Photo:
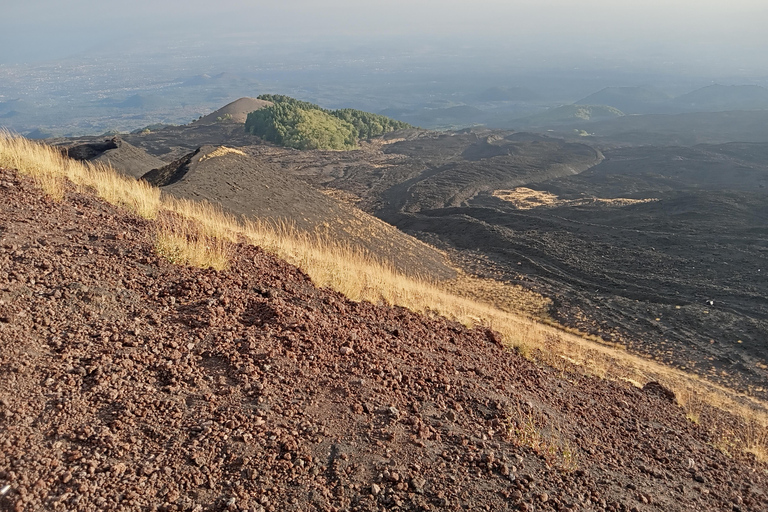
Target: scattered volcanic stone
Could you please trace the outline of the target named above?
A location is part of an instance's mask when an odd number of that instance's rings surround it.
[[[768,510],[767,465],[734,450],[728,457],[712,445],[715,434],[739,428],[735,418],[707,409],[699,426],[689,421],[680,407],[626,383],[588,377],[578,367],[547,368],[489,341],[487,331],[386,306],[354,302],[331,290],[315,288],[303,272],[251,245],[232,244],[229,269],[218,271],[176,266],[155,255],[155,225],[70,188],[58,203],[44,197],[31,180],[0,168],[0,182],[18,183],[14,188],[0,188],[0,303],[12,320],[0,325],[0,510],[160,510],[197,511],[360,510],[652,510],[676,511]],[[355,340],[354,358],[340,354],[340,340]]]

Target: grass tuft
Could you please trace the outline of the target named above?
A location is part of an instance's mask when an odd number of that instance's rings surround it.
[[[196,222],[176,216],[164,216],[158,223],[155,247],[157,253],[172,263],[203,268],[212,268],[216,270],[224,270],[228,267],[229,259],[229,242],[221,238],[209,236],[200,229]]]
[[[542,417],[535,417],[531,410],[524,414],[518,407],[517,414],[513,417],[509,417],[506,422],[506,435],[515,445],[528,447],[535,453],[545,459],[550,466],[556,466],[566,471],[573,471],[578,469],[578,453],[565,438],[559,428],[546,429],[546,420]]]

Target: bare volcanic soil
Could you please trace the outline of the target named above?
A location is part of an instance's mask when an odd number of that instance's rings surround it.
[[[402,309],[352,302],[329,290],[317,290],[302,272],[250,245],[232,246],[230,269],[222,272],[174,266],[153,254],[153,223],[132,217],[96,199],[70,191],[62,202],[52,203],[14,172],[0,170],[0,510],[323,510],[587,510],[642,511],[713,510],[754,511],[768,509],[766,466],[734,451],[730,458],[714,447],[735,425],[733,419],[705,409],[698,425],[690,422],[663,387],[650,384],[643,388],[538,366],[503,348],[493,332],[420,316]]]
[[[408,232],[426,231],[462,250],[480,248],[507,276],[522,275],[538,284],[542,293],[554,300],[553,316],[561,322],[621,343],[633,351],[648,355],[765,400],[768,395],[768,368],[766,358],[766,334],[768,330],[768,188],[768,144],[701,145],[690,148],[623,148],[604,152],[607,160],[582,173],[530,185],[531,189],[558,197],[556,203],[527,209],[485,193],[470,200],[467,207],[437,209],[389,221]]]

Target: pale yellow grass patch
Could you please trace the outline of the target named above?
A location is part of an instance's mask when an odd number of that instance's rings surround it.
[[[442,287],[456,295],[494,306],[496,308],[509,313],[520,314],[542,319],[547,318],[552,304],[551,300],[521,286],[489,279],[483,279],[470,276],[460,271],[454,280],[441,283]]]
[[[202,156],[199,160],[199,162],[223,156],[230,154],[234,154],[242,156],[247,156],[243,151],[223,146],[221,146]]]
[[[205,236],[224,239],[234,243],[238,242],[243,230],[242,225],[235,216],[224,211],[220,206],[212,204],[206,201],[195,201],[177,198],[167,194],[162,194],[162,208],[176,214],[182,218],[195,221],[195,226]]]
[[[539,191],[524,187],[519,187],[511,190],[494,190],[493,196],[511,203],[518,209],[530,209],[542,206],[552,206],[558,204],[558,196],[547,192]]]
[[[97,196],[112,204],[123,207],[142,217],[151,219],[156,217],[161,206],[159,189],[142,180],[138,181],[120,174],[109,167],[100,164],[96,165],[84,163],[81,168],[67,176],[70,180],[82,188],[93,190]],[[76,169],[72,165],[71,170]]]
[[[558,425],[547,425],[548,421],[545,416],[537,416],[531,411],[524,412],[519,408],[513,413],[509,412],[505,422],[506,435],[509,440],[519,446],[525,446],[531,449],[546,460],[549,465],[557,466],[566,471],[572,471],[578,469],[578,453],[564,437]]]
[[[656,201],[657,199],[606,198],[599,198],[593,197],[570,200],[564,200],[553,194],[548,192],[536,190],[524,187],[519,187],[511,190],[497,190],[493,192],[493,196],[505,201],[512,203],[517,209],[524,210],[543,207],[549,208],[565,206],[581,206],[593,204],[597,204],[610,207],[619,207]]]
[[[83,190],[92,190],[95,194],[111,203],[125,208],[145,218],[155,218],[160,204],[160,191],[143,181],[138,181],[122,175],[105,165],[84,163],[70,159],[54,148],[0,131],[0,166],[16,169],[23,174],[31,176],[41,187],[46,194],[57,200],[62,199],[64,194],[64,184],[67,179]]]
[[[745,445],[743,450],[754,455],[756,459],[764,462],[768,462],[768,429],[765,424],[756,418],[750,418],[747,421],[745,436]]]
[[[350,192],[339,189],[327,188],[325,189],[320,189],[320,192],[327,196],[332,198],[339,202],[354,206],[360,202],[361,202],[361,198],[354,194]]]
[[[156,235],[156,251],[161,256],[176,264],[223,270],[227,268],[229,261],[229,242],[222,238],[205,235],[195,221],[174,216],[167,215],[158,220],[158,227]]]

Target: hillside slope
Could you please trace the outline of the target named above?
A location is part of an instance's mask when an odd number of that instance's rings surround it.
[[[206,125],[220,123],[230,123],[244,125],[248,114],[259,109],[272,105],[271,102],[249,97],[244,97],[230,103],[219,109],[193,122],[192,125]]]
[[[768,110],[748,111],[698,112],[672,115],[662,114],[630,116],[597,121],[589,126],[589,130],[598,140],[621,145],[655,145],[659,146],[692,145],[704,143],[751,142],[768,142]]]
[[[582,99],[575,102],[575,105],[605,105],[613,107],[627,114],[642,114],[666,112],[670,108],[666,106],[670,99],[668,95],[652,87],[607,87]]]
[[[63,201],[54,204],[13,171],[0,170],[0,425],[3,435],[0,457],[0,510],[107,509],[158,510],[497,510],[750,511],[768,508],[766,466],[734,451],[728,457],[712,445],[727,449],[734,420],[703,409],[701,426],[690,422],[660,386],[635,387],[535,365],[500,347],[493,332],[425,318],[404,310],[351,302],[331,291],[315,289],[303,273],[251,246],[233,246],[231,269],[219,272],[174,266],[154,256],[154,226],[71,189]]]
[[[134,146],[118,137],[104,139],[97,137],[89,137],[82,140],[72,139],[56,139],[48,142],[63,149],[69,157],[77,160],[103,164],[109,166],[122,173],[132,177],[138,178],[153,169],[163,167],[166,163],[142,149]]]
[[[365,249],[382,261],[389,261],[400,271],[408,275],[422,275],[437,278],[453,277],[454,273],[441,253],[358,209],[338,202],[324,195],[304,182],[282,172],[276,167],[250,157],[241,151],[222,147],[205,146],[165,167],[147,173],[143,178],[164,191],[177,197],[197,200],[202,199],[222,206],[228,211],[251,218],[268,219],[293,225],[300,230],[315,233]]]
[[[733,85],[729,86],[714,84],[693,91],[675,98],[672,103],[683,111],[710,111],[759,110],[768,109],[768,89],[754,85]]]

